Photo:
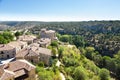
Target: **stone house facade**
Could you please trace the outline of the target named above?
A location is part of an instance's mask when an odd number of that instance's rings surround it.
[[[49,65],[50,64],[50,60],[52,55],[51,50],[44,48],[33,45],[28,48],[24,49],[17,53],[19,54],[16,55],[16,59],[25,59],[31,62],[35,63],[39,63],[41,60],[44,64]]]
[[[56,34],[55,31],[51,30],[41,29],[40,34],[40,38],[48,38],[52,40],[54,40],[56,38]]]
[[[20,51],[22,49],[26,48],[27,46],[27,42],[19,41],[13,41],[7,44],[15,48],[16,49],[16,53]]]
[[[0,59],[6,59],[15,57],[16,51],[16,49],[15,48],[10,46],[10,45],[5,44],[1,44],[0,47]]]
[[[28,45],[32,43],[33,43],[36,38],[36,36],[30,35],[21,35],[23,36],[19,36],[18,40],[21,41],[29,43],[28,44]]]

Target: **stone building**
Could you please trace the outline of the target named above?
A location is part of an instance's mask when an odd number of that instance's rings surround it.
[[[29,44],[33,43],[36,38],[36,36],[30,35],[21,35],[23,36],[19,36],[18,40],[20,41],[27,42]]]
[[[45,63],[43,64],[49,65],[50,64],[50,60],[52,55],[51,50],[45,48],[39,47],[40,46],[33,44],[35,45],[30,45],[29,48],[24,49],[17,53],[19,54],[16,55],[16,59],[25,59],[31,62],[36,63],[40,62],[41,61]]]
[[[27,61],[25,60],[18,60],[11,62],[7,64],[0,66],[0,80],[35,80],[36,79],[35,76],[35,69],[36,67]]]
[[[20,51],[22,49],[27,47],[27,42],[19,41],[13,41],[7,44],[15,48],[16,49],[16,53]]]
[[[41,38],[39,42],[38,42],[40,45],[40,47],[44,47],[44,48],[48,47],[51,43],[51,39],[47,38]]]
[[[15,57],[16,51],[17,50],[13,47],[7,44],[1,44],[0,47],[0,59],[6,59]]]
[[[56,39],[56,35],[55,31],[51,30],[41,29],[40,34],[40,38],[48,38],[52,40]]]
[[[29,61],[30,62],[34,63],[38,63],[39,61],[39,54],[38,54],[31,49],[27,48],[25,49],[24,49],[17,53],[19,54],[16,55],[16,59],[25,59]]]

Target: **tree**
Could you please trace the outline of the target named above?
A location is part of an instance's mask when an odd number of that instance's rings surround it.
[[[58,42],[56,41],[52,41],[51,44],[51,46],[56,47],[58,47]]]
[[[55,55],[59,53],[58,52],[56,48],[52,48],[52,49],[53,56],[57,56]]]
[[[73,44],[77,46],[75,47],[85,47],[85,43],[84,38],[78,35],[73,36],[73,37],[72,41],[73,39]]]
[[[95,55],[93,59],[93,60],[97,66],[102,67],[103,67],[103,57],[99,54],[100,55]]]
[[[59,59],[63,57],[63,53],[64,49],[63,47],[59,47],[58,51],[59,55]]]
[[[85,71],[87,71],[82,67],[80,66],[76,68],[73,74],[74,74],[74,79],[77,80],[87,80],[87,76]]]
[[[7,42],[5,38],[4,40],[4,37],[0,35],[0,44],[6,44]]]
[[[69,35],[63,35],[60,37],[60,41],[65,42],[69,42]]]
[[[15,34],[16,38],[17,37],[21,35],[21,32],[17,31]]]
[[[120,78],[120,64],[117,64],[116,67],[116,71],[117,79],[119,80]]]
[[[93,51],[95,51],[94,47],[87,47],[85,48],[86,52],[85,55],[88,59],[93,60],[94,56],[96,57],[96,53]]]
[[[108,70],[103,68],[103,69],[100,70],[99,74],[100,80],[110,80],[110,74]]]
[[[85,48],[87,52],[94,52],[95,50],[95,48],[93,47],[87,47]]]
[[[1,34],[0,35],[0,44],[4,44],[8,43],[14,39],[14,35],[13,37],[12,33],[6,31]]]
[[[10,41],[12,41],[14,37],[12,34],[13,33],[7,32],[3,32],[2,36],[7,40]]]
[[[113,61],[115,60],[107,56],[104,56],[103,59],[103,67],[104,67],[113,72],[115,72],[116,63],[115,65],[115,62],[117,61]]]

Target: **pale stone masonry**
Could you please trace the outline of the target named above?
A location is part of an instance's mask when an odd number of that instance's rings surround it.
[[[36,36],[32,35],[21,35],[23,36],[19,36],[18,40],[25,42],[27,42],[29,44],[33,43],[36,38]]]
[[[47,38],[41,38],[39,42],[38,42],[40,45],[40,47],[44,47],[44,48],[48,47],[51,43],[51,39]]]
[[[15,41],[11,42],[7,44],[0,44],[0,59],[6,59],[15,57],[15,56],[17,53],[18,52],[22,49],[26,48],[27,47],[27,43],[26,42],[18,41]]]
[[[52,55],[51,50],[50,50],[46,48],[39,47],[38,44],[34,43],[34,44],[29,45],[29,47],[25,49],[24,49],[17,53],[16,58],[17,59],[25,59],[31,62],[35,63],[39,63],[41,61],[45,63],[43,64],[49,65],[50,64],[50,60]]]
[[[0,59],[6,59],[15,57],[16,51],[17,50],[13,47],[9,45],[5,44],[1,44],[0,47]]]
[[[35,69],[36,67],[27,61],[25,60],[18,60],[11,62],[7,64],[0,66],[0,80],[35,80]]]
[[[54,30],[51,30],[41,29],[40,34],[40,38],[48,38],[52,40],[55,40],[56,38],[56,34]]]
[[[7,44],[15,48],[16,49],[16,53],[20,51],[22,49],[27,47],[27,42],[19,41],[13,41]]]

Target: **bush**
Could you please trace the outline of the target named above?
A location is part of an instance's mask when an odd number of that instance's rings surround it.
[[[110,80],[110,74],[108,70],[106,69],[101,69],[99,73],[100,80]]]
[[[73,74],[74,74],[74,79],[77,80],[87,80],[86,70],[82,67],[80,66],[79,68],[78,66],[75,70]]]

